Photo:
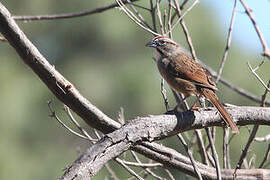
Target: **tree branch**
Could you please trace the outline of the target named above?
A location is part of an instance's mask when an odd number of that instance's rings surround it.
[[[155,151],[162,159],[162,163],[168,166],[174,167],[191,175],[196,177],[192,164],[189,159],[171,149],[165,147],[157,144],[149,143],[149,142],[162,139],[190,129],[206,127],[213,125],[222,125],[223,123],[222,119],[217,115],[215,110],[208,110],[210,111],[194,112],[189,111],[181,113],[165,115],[160,115],[148,117],[140,117],[131,121],[119,129],[107,135],[97,143],[90,147],[87,151],[65,170],[64,174],[61,178],[62,180],[77,179],[88,179],[92,177],[110,160],[118,156],[125,151],[131,148],[139,152],[148,156],[154,152],[146,153],[146,151]],[[261,124],[270,124],[270,112],[268,108],[252,107],[245,107],[241,108],[228,109],[232,117],[239,119],[238,124],[254,123],[254,121]],[[250,171],[239,169],[237,172],[237,178],[246,179],[247,175],[246,172],[249,172],[248,176],[261,177],[265,175],[270,178],[270,170],[256,170]],[[200,163],[196,161],[196,165],[203,177],[206,177],[212,179],[216,178],[216,170]],[[221,177],[224,178],[232,179],[233,177],[234,170],[228,169],[221,169]],[[160,161],[161,159],[153,158],[153,156],[150,158]],[[178,163],[182,163],[181,167]],[[141,149],[138,151],[138,147]]]
[[[57,14],[46,15],[28,16],[12,16],[14,20],[23,21],[27,21],[44,20],[50,20],[65,19],[79,17],[86,16],[94,14],[101,13],[105,11],[113,8],[118,7],[118,5],[117,3],[113,3],[113,4],[103,7],[97,8],[93,10],[89,10],[78,12],[69,13]],[[123,1],[124,4],[128,3],[130,3],[126,0]],[[138,1],[139,0],[128,0],[132,2]]]

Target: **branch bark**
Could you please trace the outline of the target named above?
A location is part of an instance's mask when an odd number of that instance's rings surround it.
[[[162,139],[190,129],[206,127],[214,124],[218,125],[222,125],[222,119],[217,115],[215,110],[210,111],[196,112],[189,111],[170,115],[160,115],[148,117],[140,117],[131,121],[119,129],[107,135],[97,143],[92,146],[72,164],[66,169],[64,174],[61,178],[62,180],[81,179],[88,179],[92,177],[110,160],[118,156],[130,148],[135,149],[136,151],[146,155],[145,151],[153,151],[161,156],[163,165],[172,166],[186,173],[196,177],[192,164],[189,159],[176,151],[157,144],[149,143],[149,142]],[[248,122],[252,124],[255,122],[270,125],[270,113],[269,108],[249,107],[242,108],[236,108],[229,111],[232,116],[242,120],[237,123],[247,125]],[[270,170],[264,169],[256,170],[243,170],[241,169],[236,172],[237,178],[243,179],[270,178]],[[198,162],[195,162],[202,176],[208,179],[216,179],[216,169],[202,164]],[[230,169],[221,169],[221,178],[233,179],[234,170]],[[159,159],[154,158],[155,160],[160,161]],[[154,154],[152,152],[147,155]],[[141,149],[140,146],[144,146]]]

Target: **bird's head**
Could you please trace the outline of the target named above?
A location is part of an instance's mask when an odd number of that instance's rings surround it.
[[[176,55],[174,54],[178,52],[179,45],[168,37],[164,36],[158,36],[154,38],[153,39],[145,45],[148,47],[152,47],[156,49],[159,54],[163,57],[170,57]]]

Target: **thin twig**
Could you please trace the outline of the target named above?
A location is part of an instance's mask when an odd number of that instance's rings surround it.
[[[134,3],[133,5],[132,2],[130,0],[126,0],[128,1],[128,3],[132,9],[136,14],[141,21],[142,21],[144,25],[150,29],[151,29],[151,28],[145,20],[144,18],[135,7]]]
[[[106,162],[105,166],[111,176],[114,180],[120,180],[115,173],[111,168],[108,162],[107,164]]]
[[[258,137],[254,138],[254,141],[261,142],[266,142],[270,140],[270,134],[267,135],[263,137]]]
[[[156,4],[157,14],[159,22],[161,33],[163,36],[165,32],[164,29],[164,25],[163,25],[161,12],[159,4],[159,0],[156,0]]]
[[[201,130],[197,129],[196,131],[195,129],[195,132],[197,139],[199,151],[201,153],[199,153],[201,157],[203,163],[207,165],[209,165],[209,162],[207,157],[207,153],[205,147],[205,146],[202,135]]]
[[[127,165],[133,166],[136,167],[148,168],[159,167],[163,167],[163,164],[159,163],[143,163],[139,162],[141,163],[135,162],[133,162],[122,160],[124,164],[125,163]]]
[[[165,169],[165,171],[168,175],[171,180],[175,180],[175,179],[171,172],[167,169]]]
[[[178,19],[172,27],[171,30],[165,34],[169,34],[170,31],[172,31],[173,31],[173,30],[184,17],[188,12],[192,10],[195,6],[196,5],[199,3],[199,0],[195,0],[191,6],[183,13],[181,17],[178,18]]]
[[[145,180],[141,177],[134,171],[130,168],[119,158],[115,158],[116,161],[124,168],[133,176],[140,180]]]
[[[208,148],[210,149],[205,152],[207,152],[207,156],[210,163],[212,167],[215,167],[215,162],[213,156],[211,155],[210,148]],[[208,167],[209,167],[209,166],[208,165]]]
[[[258,97],[252,94],[244,89],[234,85],[230,82],[222,78],[220,78],[220,82],[229,88],[241,95],[255,102],[260,103],[261,103],[261,98]],[[215,78],[217,77],[217,73],[212,69],[211,68],[206,66],[202,61],[199,61],[207,70],[211,75],[212,76]],[[269,101],[265,101],[265,102],[266,105],[270,105],[270,102]]]
[[[148,168],[145,168],[144,170],[155,178],[159,180],[163,180],[163,178],[161,178],[161,177],[157,175]],[[138,157],[135,152],[131,151],[131,153],[133,157],[136,161],[137,163],[142,164],[142,163]]]
[[[254,125],[254,126],[250,135],[247,143],[243,151],[242,152],[242,153],[235,169],[234,174],[236,177],[236,173],[237,169],[240,169],[242,165],[243,161],[247,154],[248,150],[250,147],[250,146],[254,139],[259,128],[259,125]]]
[[[122,107],[120,107],[120,110],[118,114],[118,120],[122,126],[123,125],[125,124],[124,110],[124,108]]]
[[[199,171],[194,159],[192,154],[189,149],[187,144],[181,134],[178,134],[177,136],[184,147],[190,159],[195,172],[198,178],[198,179],[202,180],[202,176],[200,172],[201,171]]]
[[[161,35],[155,32],[149,28],[143,25],[143,22],[128,9],[122,1],[123,0],[115,0],[126,15],[134,22],[139,26],[145,30],[151,33],[152,34],[157,35],[155,36],[159,36]]]
[[[225,63],[226,62],[228,53],[230,48],[231,42],[232,34],[234,23],[234,21],[236,13],[237,4],[238,0],[235,0],[234,2],[234,6],[233,8],[231,20],[228,33],[226,47],[225,46],[225,51],[222,58],[219,70],[216,81],[217,84],[221,76]]]
[[[163,19],[164,27],[163,27],[165,34],[167,32],[167,28],[166,23],[167,17],[168,15],[166,9],[164,9]]]
[[[268,47],[267,43],[263,37],[262,33],[259,27],[256,22],[252,11],[243,0],[240,0],[240,1],[245,9],[245,10],[251,21],[256,31],[261,43],[263,48],[263,52],[262,55],[268,58],[269,60],[270,58],[270,51]]]
[[[262,162],[260,163],[259,168],[263,168],[265,163],[268,159],[270,154],[270,145],[269,143],[268,148],[264,156],[264,158]]]
[[[248,168],[250,169],[254,169],[255,168],[256,154],[253,154],[251,158],[250,159],[249,163],[248,164]]]
[[[227,128],[223,128],[224,133],[223,138],[223,167],[226,169],[231,169],[230,158],[230,153],[229,149],[230,151],[229,140],[229,129]]]
[[[187,11],[182,15],[178,0],[174,0],[174,1],[176,7],[176,11],[179,17],[178,21],[180,18],[180,23],[181,25],[186,38],[186,40],[188,43],[190,51],[194,60],[198,59],[197,58],[194,47],[193,47],[191,38],[190,36],[187,28],[184,21],[183,22],[183,17],[184,15]],[[194,2],[194,6],[195,5],[200,1],[196,2],[197,0]],[[171,30],[169,32],[172,30],[173,30],[174,26],[173,26]]]
[[[69,107],[65,105],[64,106],[64,110],[67,114],[70,119],[74,124],[81,132],[85,136],[92,142],[93,142],[93,143],[98,141],[98,139],[95,139],[90,136],[86,131],[87,130],[83,129],[73,116],[70,111]]]
[[[268,87],[267,86],[264,82],[256,72],[256,70],[258,70],[264,62],[263,60],[257,67],[253,69],[248,61],[247,63],[250,70],[264,87],[266,89],[270,92],[270,88]]]
[[[188,1],[189,0],[184,0],[180,7],[180,10],[183,10],[184,8],[184,7]]]
[[[264,107],[265,105],[266,97],[268,92],[269,92],[266,88],[265,91],[263,95],[262,94],[261,107]],[[270,87],[270,81],[269,79],[267,86],[269,89]]]
[[[50,117],[55,118],[57,121],[58,122],[65,128],[70,132],[75,135],[83,139],[89,140],[88,137],[87,137],[76,132],[70,128],[65,124],[61,121],[61,120],[56,114],[56,113],[51,106],[51,103],[53,102],[49,101],[48,100],[48,105],[50,112],[51,112]]]
[[[155,15],[156,11],[156,5],[154,8],[153,0],[149,0],[150,2],[151,15],[153,27],[154,31],[157,32],[156,17],[156,13]]]
[[[113,8],[118,7],[118,5],[117,3],[113,3],[113,4],[103,7],[97,8],[93,10],[89,10],[77,12],[69,13],[58,14],[46,15],[28,16],[12,16],[14,20],[23,21],[27,21],[44,20],[52,20],[63,19],[79,17],[90,15],[98,13],[101,13],[107,10],[109,10]],[[125,3],[123,4],[130,3],[126,0],[122,2]],[[139,0],[130,0],[133,2],[137,1]]]
[[[217,154],[215,146],[212,138],[211,131],[209,127],[205,128],[206,130],[206,131],[208,138],[209,142],[211,146],[212,153],[214,158],[215,165],[217,177],[218,180],[221,180],[222,179],[221,175],[221,171],[218,158],[218,154]]]
[[[169,33],[168,35],[172,40],[173,38],[171,30],[171,25],[172,11],[172,0],[168,0],[169,3],[168,4],[169,7],[167,8],[169,9],[168,12],[168,31]]]
[[[164,85],[164,80],[165,79],[161,78],[161,92],[164,102],[165,107],[167,112],[169,111],[169,104],[168,99],[166,94],[165,83]]]

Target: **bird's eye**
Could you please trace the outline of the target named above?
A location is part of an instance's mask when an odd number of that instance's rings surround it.
[[[160,40],[159,43],[161,45],[163,45],[165,42],[166,41]]]

